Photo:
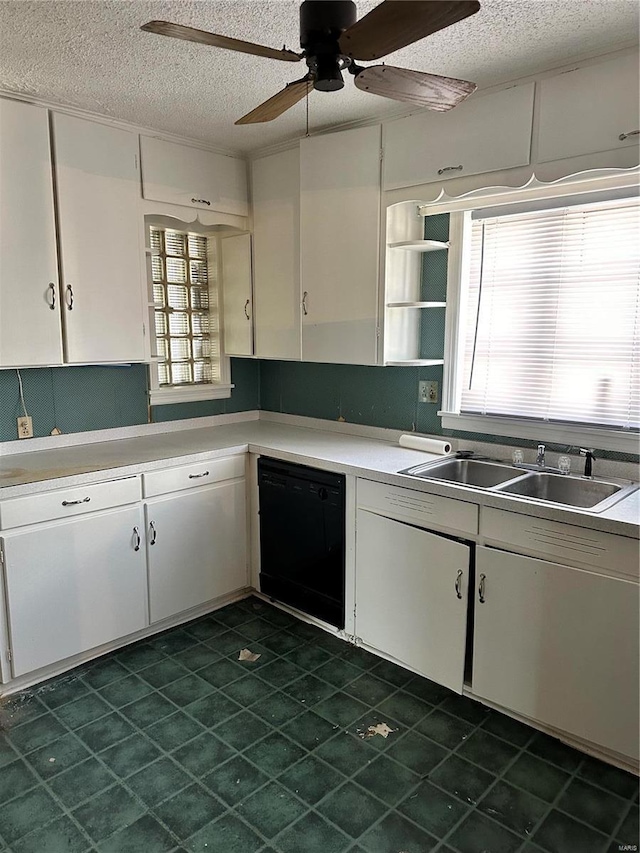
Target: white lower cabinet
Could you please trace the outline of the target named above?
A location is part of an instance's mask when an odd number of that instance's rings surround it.
[[[637,760],[638,756],[638,672],[638,583],[479,546],[475,565],[478,593],[476,597],[472,693],[530,718]]]
[[[145,508],[146,517],[149,582],[150,616],[152,623],[247,586],[245,487],[244,480],[233,481],[149,500]]]
[[[422,529],[360,509],[357,513],[356,586],[356,632],[363,642],[427,677],[459,693],[463,687],[467,616],[467,602],[470,556],[469,546]]]
[[[3,533],[2,538],[13,677],[17,677],[143,629],[148,623],[144,548],[142,544],[142,511],[140,506],[130,506],[113,510],[93,513],[70,520],[54,522]]]

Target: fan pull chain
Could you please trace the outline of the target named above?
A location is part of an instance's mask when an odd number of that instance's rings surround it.
[[[309,81],[307,81],[305,102],[306,102],[306,136],[308,139],[309,135]]]

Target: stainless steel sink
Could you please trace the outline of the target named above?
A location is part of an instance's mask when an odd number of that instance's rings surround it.
[[[531,473],[519,479],[499,486],[495,490],[513,495],[580,508],[589,509],[597,507],[600,511],[638,488],[634,483],[618,483],[544,473]]]
[[[425,463],[398,472],[422,479],[440,481],[498,492],[527,500],[536,501],[600,512],[637,490],[640,485],[629,481],[597,480],[540,471],[531,472],[502,463],[475,459],[448,458],[441,461]]]
[[[484,461],[468,459],[448,459],[440,462],[423,464],[400,472],[424,479],[442,480],[458,484],[482,488],[491,488],[524,475],[523,471],[506,465]]]

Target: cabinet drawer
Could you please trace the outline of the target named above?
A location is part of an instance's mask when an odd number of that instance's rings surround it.
[[[639,577],[638,556],[639,541],[630,538],[576,526],[489,508],[482,511],[481,534],[490,541],[525,550],[536,555],[553,558],[562,562],[575,563],[633,577]]]
[[[229,479],[244,477],[245,469],[245,455],[238,455],[231,457],[227,457],[143,474],[143,491],[146,498],[162,494],[194,488]]]
[[[63,518],[69,518],[77,515],[136,502],[141,499],[141,489],[139,476],[119,480],[74,487],[12,499],[0,503],[0,528],[5,529]]]
[[[435,527],[449,530],[454,533],[475,535],[478,531],[478,507],[473,504],[403,488],[359,479],[358,483],[357,500],[358,507],[391,518],[407,521],[422,527]]]

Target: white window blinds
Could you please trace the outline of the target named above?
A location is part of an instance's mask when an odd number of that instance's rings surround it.
[[[637,198],[476,219],[472,224],[470,281],[468,290],[461,412],[617,428],[638,429],[640,423],[640,207]]]

